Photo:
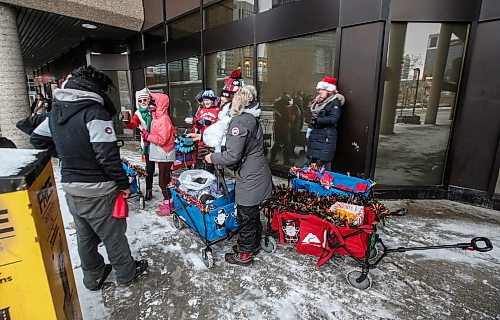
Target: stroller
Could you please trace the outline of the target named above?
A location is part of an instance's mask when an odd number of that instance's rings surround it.
[[[229,240],[237,234],[243,226],[239,226],[236,221],[235,186],[234,182],[226,182],[222,174],[219,170],[215,170],[216,181],[214,187],[221,195],[210,202],[203,200],[203,194],[199,199],[191,194],[181,189],[179,180],[173,179],[169,188],[174,202],[173,223],[177,229],[181,229],[186,226],[195,231],[200,237],[205,245],[201,250],[201,257],[203,262],[207,268],[213,267],[214,261],[211,247],[225,240]],[[261,240],[261,244],[264,251],[272,253],[275,249],[275,241],[266,233]],[[188,170],[182,174],[191,174]],[[268,225],[270,225],[270,216],[268,216]],[[192,172],[202,170],[192,170]],[[267,204],[262,204],[262,208]]]

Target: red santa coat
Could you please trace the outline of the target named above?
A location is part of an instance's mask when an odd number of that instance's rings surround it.
[[[194,119],[193,120],[193,132],[195,132],[203,134],[208,125],[204,124],[198,124],[199,119],[200,120],[207,120],[211,121],[211,125],[218,121],[218,116],[220,109],[218,106],[215,106],[210,108],[200,107],[197,112]],[[205,147],[205,143],[201,142],[199,144],[200,147]]]

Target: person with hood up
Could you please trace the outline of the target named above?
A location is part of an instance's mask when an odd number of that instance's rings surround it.
[[[149,161],[158,163],[159,173],[159,184],[163,197],[163,199],[156,213],[160,216],[169,215],[173,204],[173,200],[167,187],[171,179],[171,169],[172,165],[175,160],[174,137],[175,133],[175,129],[168,114],[169,102],[169,98],[166,94],[152,93],[151,96],[155,102],[156,108],[151,111],[152,118],[149,131],[142,127],[141,136],[144,142],[149,144]]]
[[[341,115],[341,108],[345,101],[344,96],[337,92],[336,87],[337,78],[325,77],[316,86],[318,94],[311,102],[309,106],[312,115],[309,127],[307,131],[307,149],[306,156],[310,163],[316,163],[321,166],[325,166],[327,170],[330,170],[331,162],[334,157],[336,149],[337,133],[337,125]]]
[[[149,153],[150,147],[148,141],[145,141],[142,134],[143,130],[150,132],[152,119],[153,119],[152,112],[156,107],[156,101],[152,95],[158,96],[160,94],[152,94],[147,87],[141,90],[136,92],[136,101],[137,109],[132,118],[130,119],[122,119],[125,128],[133,130],[138,129],[141,131],[141,149],[144,160],[146,164],[146,187],[145,200],[148,201],[152,199],[153,178],[155,170],[155,162],[149,160]]]
[[[270,169],[264,154],[263,131],[259,121],[261,110],[259,105],[256,101],[256,88],[247,84],[234,95],[229,112],[230,120],[226,136],[225,145],[220,152],[209,154],[204,158],[206,162],[224,166],[236,172],[236,187],[237,221],[240,226],[244,226],[238,233],[237,244],[233,246],[233,252],[225,254],[225,261],[232,265],[251,266],[255,256],[260,250],[260,244],[262,232],[262,224],[260,220],[260,205],[272,195],[272,178]],[[201,135],[191,134],[192,139],[197,140],[203,138]]]
[[[117,112],[112,102],[105,93],[112,83],[109,77],[90,66],[84,66],[74,71],[72,77],[64,84],[64,88],[54,90],[55,101],[52,110],[47,117],[35,130],[32,136],[39,141],[52,139],[60,160],[62,188],[65,192],[69,210],[73,216],[77,234],[78,252],[80,257],[84,284],[87,289],[94,291],[101,288],[114,267],[116,274],[116,280],[123,285],[129,285],[147,270],[148,260],[135,261],[132,257],[126,235],[127,224],[126,219],[117,219],[112,216],[116,200],[121,192],[126,199],[131,193],[129,180],[122,166],[112,117]],[[102,241],[105,247],[111,264],[105,264],[104,259],[98,251],[98,246]]]

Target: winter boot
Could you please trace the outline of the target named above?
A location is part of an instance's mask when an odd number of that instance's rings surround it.
[[[144,199],[145,201],[149,201],[152,200],[152,189],[147,189],[145,194]]]
[[[252,251],[253,255],[254,256],[255,256],[260,253],[261,247],[259,243],[258,247],[254,248],[253,253]],[[232,249],[234,253],[238,253],[240,250],[239,251],[239,246],[236,244],[232,246]]]
[[[148,266],[148,261],[145,259],[141,260],[136,260],[135,263],[135,274],[133,278],[128,282],[123,284],[123,285],[128,286],[134,282],[137,279],[147,270]]]
[[[254,257],[253,253],[239,252],[233,253],[235,252],[231,253],[226,253],[225,256],[225,261],[230,264],[243,266],[248,267],[252,266],[254,258]]]
[[[90,291],[96,291],[100,290],[103,286],[105,281],[111,272],[112,271],[112,267],[110,264],[106,264],[104,268],[103,275],[99,280],[98,278],[98,282],[95,288],[89,288]]]
[[[167,216],[171,214],[171,206],[170,201],[165,199],[166,200],[163,200],[159,206],[158,210],[156,212],[157,215],[160,216]]]

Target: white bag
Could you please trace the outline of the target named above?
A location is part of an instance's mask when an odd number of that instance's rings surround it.
[[[193,190],[199,191],[209,186],[212,182],[216,180],[215,176],[209,172],[204,170],[188,170],[181,173],[179,177],[179,181],[182,189]],[[194,181],[200,177],[203,181],[200,182]]]

